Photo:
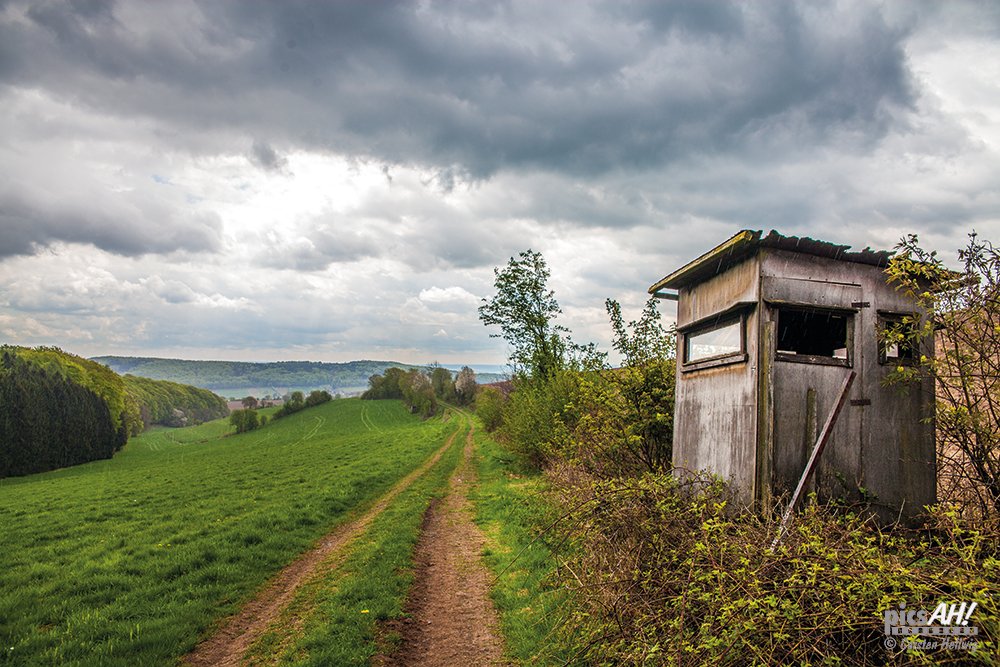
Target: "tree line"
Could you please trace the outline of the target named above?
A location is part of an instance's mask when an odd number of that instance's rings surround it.
[[[324,390],[313,390],[307,398],[301,391],[292,392],[288,399],[273,415],[271,421],[276,420],[314,406],[333,400],[331,394]],[[242,401],[244,409],[234,410],[230,415],[230,424],[236,429],[236,433],[244,433],[267,424],[268,420],[266,415],[261,415],[257,412],[258,402],[256,398],[247,396]]]
[[[203,361],[133,357],[103,356],[93,358],[98,362],[107,365],[121,375],[128,374],[192,385],[220,392],[254,387],[263,388],[279,388],[312,387],[325,388],[332,392],[343,391],[354,391],[365,386],[371,374],[383,374],[388,367],[401,366],[398,362],[365,360],[342,363],[301,361],[257,363],[253,362]],[[422,371],[429,375],[434,368],[421,367]]]
[[[406,370],[397,367],[387,368],[383,374],[373,374],[368,381],[369,388],[360,397],[365,400],[392,399],[401,400],[414,413],[418,413],[426,418],[438,413],[439,401],[469,405],[474,402],[478,387],[475,371],[465,365],[453,380],[450,370],[436,365],[429,375],[417,368]]]
[[[156,380],[126,374],[123,378],[126,389],[135,399],[139,406],[139,415],[145,430],[154,423],[170,427],[178,427],[225,417],[230,413],[225,399],[205,389],[168,381]]]
[[[130,376],[122,377],[106,366],[53,347],[27,348],[3,345],[0,349],[0,477],[25,475],[111,457],[126,444],[127,440],[155,423],[178,427],[190,419],[196,421],[224,417],[229,411],[224,399],[206,390],[180,384]]]
[[[21,348],[4,346],[0,354],[0,477],[26,475],[111,457],[126,444],[131,426],[138,411],[133,402],[129,402],[120,378],[117,383],[81,358],[62,358],[64,353],[54,348],[46,348],[27,355]],[[88,375],[89,384],[78,381],[82,373]],[[73,375],[66,369],[79,366]]]

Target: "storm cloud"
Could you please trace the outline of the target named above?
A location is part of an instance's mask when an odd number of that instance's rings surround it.
[[[856,245],[888,248],[909,231],[949,251],[973,228],[988,237],[1000,233],[1000,11],[994,3],[630,2],[150,2],[14,1],[0,5],[0,274],[0,316],[9,343],[55,343],[90,354],[159,353],[346,360],[382,354],[500,363],[503,353],[476,319],[475,302],[492,291],[492,269],[528,246],[544,252],[575,338],[608,343],[603,301],[608,295],[638,309],[648,284],[742,228],[768,229]],[[30,305],[11,285],[23,271],[39,274],[30,291],[35,304],[83,303],[72,326],[57,326],[56,311]],[[73,258],[82,268],[75,272],[51,257]],[[157,315],[173,317],[169,336]]]

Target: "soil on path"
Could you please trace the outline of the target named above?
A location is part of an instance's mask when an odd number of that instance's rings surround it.
[[[301,555],[277,575],[248,603],[235,615],[226,620],[217,632],[197,646],[194,651],[182,659],[182,664],[194,667],[237,667],[248,649],[279,616],[280,612],[290,603],[297,587],[314,576],[337,567],[347,555],[347,546],[362,533],[375,517],[386,508],[390,501],[439,460],[455,439],[457,432],[420,467],[402,480],[363,515],[348,523],[343,524],[317,542],[316,546]]]
[[[410,617],[400,621],[389,622],[388,626],[403,636],[400,648],[390,655],[378,655],[373,658],[373,665],[407,667],[440,667],[506,665],[503,659],[504,646],[495,610],[489,598],[490,575],[479,559],[486,542],[484,535],[472,521],[472,507],[466,495],[476,482],[472,462],[473,441],[471,419],[463,458],[450,479],[450,491],[444,499],[431,505],[426,514],[415,556],[415,580],[406,609]]]

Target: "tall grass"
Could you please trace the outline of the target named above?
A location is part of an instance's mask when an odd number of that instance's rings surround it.
[[[232,613],[270,576],[351,512],[371,503],[440,446],[444,424],[420,421],[394,402],[343,400],[323,404],[243,435],[221,438],[228,428],[218,422],[172,431],[157,431],[134,438],[112,459],[45,474],[0,481],[0,642],[9,665],[168,665],[190,650],[216,619]]]

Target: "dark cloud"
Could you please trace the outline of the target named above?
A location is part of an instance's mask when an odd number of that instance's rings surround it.
[[[128,20],[120,7],[49,2],[27,8],[28,23],[10,22],[0,26],[0,43],[15,44],[19,55],[3,74],[8,82],[46,86],[105,111],[146,115],[172,127],[268,135],[300,146],[363,154],[389,161],[431,164],[481,178],[509,167],[553,168],[583,174],[667,164],[692,151],[739,151],[749,140],[794,133],[802,142],[837,143],[846,131],[871,141],[883,135],[891,118],[883,112],[886,105],[908,106],[913,100],[902,43],[904,31],[888,26],[877,6],[857,5],[686,3],[581,4],[543,3],[204,3],[194,12],[170,11],[173,3],[129,4]],[[280,157],[263,141],[251,151],[255,160],[267,169]],[[828,30],[833,22],[850,26],[850,30]]]
[[[253,163],[266,171],[280,173],[288,173],[288,159],[279,155],[270,145],[265,142],[255,139],[251,147],[250,154],[250,158]]]
[[[638,313],[649,284],[744,227],[874,246],[907,227],[943,242],[963,237],[958,225],[997,228],[997,161],[993,131],[998,89],[978,63],[995,61],[1000,12],[995,3],[633,2],[285,2],[0,0],[0,290],[0,325],[37,344],[48,329],[148,349],[272,349],[304,358],[337,348],[356,358],[405,349],[409,355],[499,350],[476,319],[473,296],[492,292],[492,269],[529,246],[546,252],[569,327],[609,336],[601,304],[610,295]]]
[[[218,214],[178,212],[128,192],[112,198],[99,195],[88,199],[82,196],[59,198],[47,192],[32,191],[26,187],[16,190],[12,188],[0,188],[0,258],[32,254],[55,242],[91,244],[105,251],[126,256],[136,256],[151,253],[163,254],[181,250],[196,252],[212,252],[220,249],[222,224]]]

